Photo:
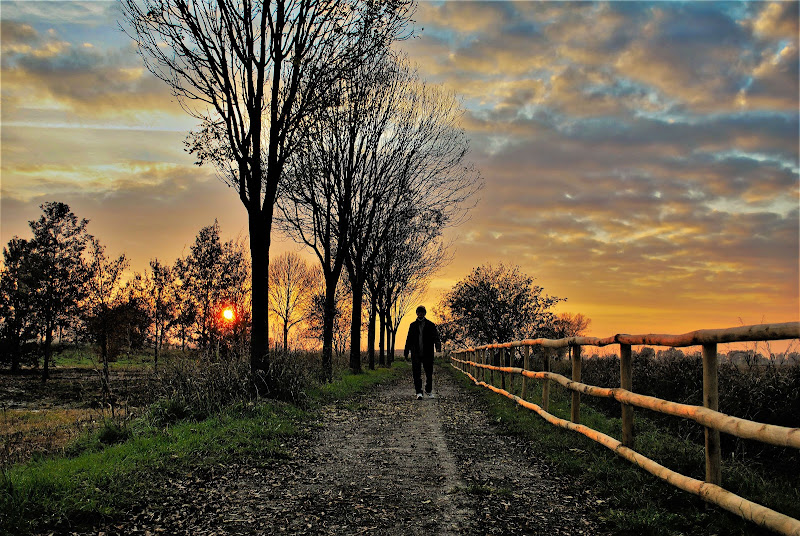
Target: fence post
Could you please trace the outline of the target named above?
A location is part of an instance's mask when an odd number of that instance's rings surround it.
[[[632,350],[631,345],[625,344],[620,344],[620,387],[628,391],[632,391]],[[624,403],[621,405],[622,427],[622,444],[627,447],[634,448],[634,433],[633,428],[634,410],[633,406]]]
[[[718,364],[717,347],[715,343],[702,345],[703,371],[703,401],[704,407],[715,411],[719,410],[718,381]],[[705,427],[706,482],[718,485],[722,484],[721,471],[721,459],[720,436],[719,430]]]
[[[573,348],[572,356],[572,380],[576,382],[581,382],[581,346],[576,345],[571,347]],[[580,424],[580,393],[572,390],[571,415],[571,419],[573,423]]]
[[[542,407],[545,411],[549,411],[549,401],[550,379],[546,378],[544,381],[542,389]],[[551,366],[550,362],[551,350],[548,348],[544,348],[543,370],[546,372],[550,372]]]
[[[491,346],[487,349],[489,350],[489,354],[488,356],[490,365],[494,366],[494,348],[495,347]],[[489,383],[494,386],[494,370],[490,370],[490,379]]]
[[[470,354],[470,360],[474,363],[476,363],[476,357],[477,351],[473,349]],[[477,365],[473,364],[471,367],[473,378],[477,378]]]
[[[530,346],[526,345],[525,344],[524,351],[523,370],[529,370]],[[522,379],[521,398],[526,400],[527,390],[527,378],[523,374]]]

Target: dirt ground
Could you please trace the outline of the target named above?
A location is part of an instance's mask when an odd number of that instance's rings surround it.
[[[170,483],[172,488],[157,505],[143,497],[142,505],[124,518],[97,527],[84,534],[191,534],[195,535],[310,534],[348,535],[363,534],[409,535],[494,534],[514,535],[605,534],[596,516],[604,504],[585,489],[587,485],[566,480],[537,458],[525,441],[497,432],[477,395],[458,384],[448,370],[435,369],[434,399],[414,400],[410,378],[395,381],[349,401],[325,406],[304,437],[288,446],[291,456],[257,468],[243,463],[187,475]]]

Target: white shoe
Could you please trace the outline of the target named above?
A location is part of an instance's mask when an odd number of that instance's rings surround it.
[[[425,396],[427,398],[433,399],[434,397],[434,395],[432,391],[426,393]]]
[[[416,399],[419,400],[423,399],[423,394],[424,393],[420,392],[416,394]]]

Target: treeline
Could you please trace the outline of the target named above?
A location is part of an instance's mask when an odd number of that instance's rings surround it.
[[[161,349],[175,338],[182,349],[192,346],[206,355],[221,332],[217,316],[223,303],[235,307],[237,320],[229,330],[240,336],[247,317],[246,296],[249,271],[244,245],[241,241],[220,242],[218,223],[202,229],[187,255],[170,266],[157,259],[152,259],[146,272],[128,274],[129,262],[125,255],[109,259],[103,245],[87,230],[88,220],[78,218],[65,203],[49,202],[41,205],[43,213],[39,219],[29,222],[33,236],[28,239],[14,236],[3,250],[3,265],[0,274],[0,345],[4,362],[15,372],[23,365],[42,366],[42,379],[47,379],[55,342],[89,343],[95,345],[107,376],[108,362],[122,351],[153,350],[156,367]]]
[[[24,365],[41,368],[43,381],[48,377],[54,345],[93,344],[108,378],[108,363],[122,352],[151,351],[156,369],[166,344],[213,359],[247,355],[251,317],[251,270],[245,242],[241,239],[221,241],[218,222],[201,229],[186,255],[171,264],[153,258],[144,272],[129,273],[126,255],[109,259],[102,244],[89,233],[87,219],[79,219],[65,203],[53,202],[42,204],[43,215],[30,223],[32,238],[13,237],[3,249],[3,263],[0,278],[0,362],[17,372]],[[319,266],[305,261],[298,253],[287,252],[272,260],[269,271],[270,309],[276,329],[272,341],[289,351],[292,340],[318,349],[323,339],[326,293],[325,279]],[[430,270],[442,257],[429,257],[423,262],[413,262],[409,254],[382,257],[367,280],[367,292],[363,297],[368,313],[359,319],[359,327],[368,323],[370,365],[391,363],[399,322],[425,286]],[[346,272],[334,289],[332,346],[337,355],[345,352],[351,339],[352,287]]]

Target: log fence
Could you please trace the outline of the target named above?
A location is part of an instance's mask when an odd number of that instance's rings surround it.
[[[578,432],[605,446],[624,458],[674,486],[699,496],[705,501],[723,508],[745,519],[784,535],[800,536],[800,521],[748,500],[722,488],[720,432],[783,447],[800,448],[800,429],[760,423],[727,415],[718,411],[718,364],[717,345],[723,343],[800,339],[800,321],[777,324],[762,324],[724,329],[700,330],[680,335],[653,334],[643,335],[617,334],[607,338],[575,337],[560,339],[529,339],[456,350],[450,356],[453,366],[465,374],[475,383],[507,397],[538,414],[551,424]],[[703,374],[703,406],[688,405],[634,393],[632,389],[632,348],[635,344],[674,347],[702,346]],[[634,407],[692,420],[704,426],[706,469],[705,482],[675,472],[634,451]],[[608,388],[581,383],[581,347],[586,346],[620,345],[620,387]],[[580,394],[616,399],[622,405],[622,441],[580,424]],[[550,382],[556,382],[571,392],[571,420],[561,419],[549,413]],[[551,354],[561,348],[570,348],[572,370],[571,379],[551,371]],[[528,402],[527,379],[543,380],[541,405]],[[542,371],[531,371],[530,355],[532,347],[544,348]],[[513,367],[507,356],[516,348],[523,348],[523,368]],[[521,397],[506,390],[506,384],[513,391],[514,378],[522,376]],[[495,372],[499,373],[501,387],[495,387]]]

